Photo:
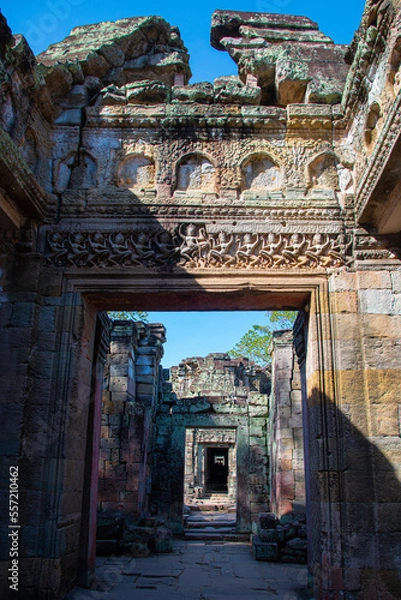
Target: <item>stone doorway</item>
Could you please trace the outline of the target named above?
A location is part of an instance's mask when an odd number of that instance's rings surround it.
[[[206,447],[206,490],[210,493],[218,492],[219,493],[224,493],[228,492],[228,478],[229,474],[228,461],[228,448],[224,448]]]
[[[182,457],[182,472],[178,469],[172,478],[170,470],[171,485],[169,500],[168,524],[175,534],[182,533],[187,538],[184,508],[184,482],[187,478],[185,469],[186,437],[190,429],[199,431],[197,443],[203,446],[200,464],[201,472],[198,478],[202,485],[195,493],[207,496],[224,495],[227,511],[218,515],[213,527],[218,529],[225,526],[224,539],[244,540],[249,538],[252,523],[263,508],[258,505],[257,490],[250,492],[250,480],[255,478],[249,471],[250,439],[249,413],[239,414],[227,420],[227,415],[216,414],[213,422],[202,412],[192,416],[192,423],[188,421],[184,411],[169,413],[161,416],[162,420],[171,419],[174,431],[172,442],[176,461]],[[132,297],[129,293],[125,295],[125,307],[134,310],[159,310],[167,308],[173,310],[185,310],[189,303],[194,309],[205,308],[211,310],[237,310],[240,317],[241,310],[253,309],[257,310],[283,307],[283,298],[287,296],[283,289],[273,290],[273,293],[266,294],[240,290],[231,295],[210,293],[204,289],[200,291],[197,284],[192,292],[188,290],[186,281],[185,290],[173,296],[163,293],[163,286],[158,288],[158,294],[146,294],[139,289]],[[210,482],[210,463],[221,448],[226,453],[228,466],[227,481],[227,491],[211,491]],[[84,294],[89,303],[85,306],[99,311],[119,309],[120,303],[119,296],[115,293],[104,295]],[[301,286],[287,297],[289,301],[285,305],[300,310],[307,302],[311,289]],[[171,457],[164,456],[164,462],[168,463]],[[82,528],[87,529],[85,515]],[[220,522],[224,515],[224,522]],[[251,411],[256,410],[256,405]]]
[[[189,506],[207,504],[215,504],[220,507],[229,506],[235,507],[237,496],[237,436],[236,429],[192,428],[188,427],[186,431],[185,464],[184,491],[184,505]]]

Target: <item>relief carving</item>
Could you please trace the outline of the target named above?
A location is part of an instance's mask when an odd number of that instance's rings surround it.
[[[186,157],[179,163],[177,171],[177,190],[189,192],[192,191],[215,192],[215,167],[208,159],[201,155],[194,155],[192,156]]]
[[[196,443],[222,443],[235,444],[236,440],[236,432],[231,430],[223,430],[207,429],[205,430],[196,430]]]
[[[260,189],[269,190],[277,190],[281,188],[283,184],[283,177],[280,169],[269,157],[260,155],[248,158],[242,167],[243,179],[243,188],[246,190],[256,190]]]
[[[103,233],[99,232],[49,232],[47,238],[46,258],[49,264],[59,267],[116,267],[167,268],[180,267],[201,269],[216,268],[243,269],[303,269],[332,268],[347,265],[351,259],[350,254],[352,239],[344,234],[316,233],[228,233],[224,231],[208,232],[205,225],[182,224],[171,233],[166,230],[141,230],[134,232]]]
[[[86,150],[81,148],[77,153],[72,153],[65,157],[59,164],[56,172],[55,181],[55,191],[60,193],[68,189],[78,190],[89,189],[96,186],[97,176],[97,164],[95,160]]]
[[[335,190],[339,188],[339,183],[337,169],[338,160],[335,155],[329,152],[324,152],[316,157],[308,166],[308,186],[323,189],[331,189]]]
[[[118,169],[117,183],[118,187],[133,188],[137,187],[142,188],[154,188],[155,184],[155,165],[150,159],[143,155],[129,155],[123,160]]]

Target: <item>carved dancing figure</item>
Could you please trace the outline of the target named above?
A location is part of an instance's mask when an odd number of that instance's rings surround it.
[[[262,247],[260,250],[260,254],[266,262],[268,267],[272,267],[281,257],[281,254],[279,254],[279,250],[283,247],[284,241],[280,233],[278,236],[278,240],[279,241],[275,242],[276,234],[270,232],[267,237],[263,236],[263,242]]]
[[[182,265],[188,262],[194,261],[197,255],[199,256],[198,234],[196,226],[193,224],[189,224],[186,229],[185,233],[182,232],[183,225],[180,226],[178,232],[183,241],[179,249],[180,254],[181,258],[179,264]]]
[[[328,252],[329,256],[333,259],[335,264],[339,266],[346,264],[352,261],[352,257],[346,255],[348,251],[352,246],[352,238],[347,243],[347,236],[344,234],[339,234],[336,240],[331,240],[331,246]]]
[[[137,242],[134,241],[133,236],[131,236],[131,242],[134,250],[135,250],[138,257],[141,262],[147,261],[149,263],[153,261],[155,257],[155,253],[151,247],[151,240],[150,236],[146,233],[142,231],[139,234],[137,238]]]
[[[301,267],[308,262],[308,257],[303,254],[304,246],[306,245],[306,241],[305,237],[297,233],[293,233],[290,238],[289,242],[285,249],[282,252],[282,254],[275,264],[279,266],[283,264],[292,267]]]
[[[65,238],[58,232],[52,232],[48,238],[48,244],[50,248],[51,252],[48,254],[47,259],[50,262],[54,262],[55,266],[60,266],[64,265],[66,260],[68,260],[68,255],[69,251],[65,243]]]
[[[305,254],[309,259],[313,266],[319,267],[319,263],[326,267],[331,263],[331,257],[327,255],[327,251],[330,245],[330,239],[328,235],[325,242],[322,233],[315,233],[312,239],[312,244],[305,252]]]
[[[222,265],[230,266],[235,264],[235,256],[230,254],[230,250],[233,244],[234,238],[232,234],[229,237],[226,232],[222,231],[218,233],[218,240],[210,251],[210,262],[216,263]]]
[[[158,264],[165,264],[169,262],[175,254],[179,252],[179,248],[175,247],[171,235],[168,231],[163,230],[157,233],[155,237],[155,244],[159,250],[156,254],[155,259]]]
[[[259,235],[256,234],[256,238],[255,242],[252,238],[252,234],[246,232],[244,236],[243,244],[239,246],[236,254],[239,260],[245,262],[246,266],[251,266],[259,260],[259,256],[254,254],[254,252],[259,243]]]
[[[199,266],[203,267],[208,265],[209,260],[209,256],[211,245],[210,240],[205,228],[201,228],[198,235],[199,261]]]
[[[129,242],[121,232],[115,235],[114,240],[109,235],[109,242],[111,250],[111,254],[109,258],[109,263],[116,265],[123,265],[134,264],[139,265],[141,264],[136,253],[131,246]]]
[[[105,236],[101,232],[96,232],[89,237],[90,253],[89,264],[96,266],[102,266],[107,261],[109,256],[110,250],[106,242]]]
[[[68,257],[68,261],[71,265],[82,266],[86,264],[89,256],[89,253],[87,245],[87,241],[83,233],[79,232],[69,236],[69,244],[72,252],[70,256]]]

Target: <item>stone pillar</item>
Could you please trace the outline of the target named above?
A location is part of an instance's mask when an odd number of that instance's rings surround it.
[[[333,336],[335,340],[335,363],[337,394],[336,406],[332,401],[332,414],[336,421],[336,431],[331,418],[326,452],[332,452],[335,432],[338,470],[332,477],[332,485],[324,489],[338,502],[341,521],[341,532],[338,536],[338,544],[341,548],[344,569],[340,577],[323,569],[319,572],[322,589],[340,589],[361,598],[397,598],[401,587],[401,514],[400,510],[401,484],[400,464],[401,448],[400,408],[401,352],[401,270],[396,267],[392,269],[376,268],[332,275],[330,282],[330,304]]]
[[[17,465],[19,469],[20,492],[19,497],[21,526],[19,544],[20,595],[28,600],[37,597],[38,590],[47,598],[59,597],[66,593],[74,580],[77,570],[85,464],[85,454],[94,343],[96,314],[78,292],[71,291],[59,270],[48,272],[41,259],[32,253],[10,257],[7,264],[4,283],[0,342],[3,360],[0,412],[5,409],[2,466],[3,472],[8,472],[9,465]],[[7,530],[4,530],[1,580],[7,583],[8,553]]]
[[[293,337],[292,331],[278,331],[273,334],[272,363],[273,367],[272,376],[272,391],[270,399],[269,421],[270,489],[270,502],[272,512],[283,521],[293,519],[296,515],[305,514],[305,502],[304,447],[303,436],[301,386],[300,373],[298,363],[294,360]]]
[[[90,587],[94,580],[96,563],[96,529],[98,486],[99,478],[98,469],[100,449],[102,407],[102,396],[104,377],[104,370],[107,353],[109,346],[109,338],[110,322],[106,313],[98,313],[96,328],[96,333],[92,371],[92,383],[91,396],[89,402],[89,409],[86,444],[85,473],[82,508],[82,513],[77,582],[80,586]]]
[[[149,466],[153,440],[153,417],[159,391],[160,361],[163,353],[162,344],[165,338],[165,329],[161,326],[129,321],[114,321],[112,325],[110,350],[105,371],[106,387],[103,397],[103,406],[101,452],[99,467],[99,511],[124,515],[135,518],[147,512],[150,483],[150,470]]]
[[[160,364],[163,354],[163,344],[166,340],[166,331],[164,326],[160,324],[152,324],[144,327],[142,323],[139,328],[139,342],[136,363],[136,381],[137,385],[136,396],[138,408],[140,412],[142,424],[142,434],[141,443],[142,459],[138,489],[138,502],[142,513],[148,513],[151,490],[151,467],[153,460],[153,455],[155,431],[155,413],[161,389],[161,380],[162,376]]]
[[[138,449],[136,438],[132,436],[135,418],[136,383],[135,378],[135,356],[137,348],[137,329],[133,321],[113,321],[111,326],[110,347],[105,368],[105,388],[103,392],[102,423],[100,449],[98,507],[101,512],[129,514],[134,515],[138,514],[138,502],[137,483],[139,475],[132,467],[140,460],[140,446]]]

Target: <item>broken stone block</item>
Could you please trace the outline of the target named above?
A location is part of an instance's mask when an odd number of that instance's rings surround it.
[[[307,547],[307,543],[306,539],[302,539],[298,537],[288,541],[287,546],[288,547],[295,551],[302,551],[306,552]]]
[[[259,513],[259,516],[258,514],[260,528],[265,529],[276,529],[277,525],[277,521],[276,517],[274,513]]]
[[[98,513],[97,518],[96,536],[98,540],[102,540],[119,539],[122,533],[122,521],[118,517],[105,515],[107,514]]]
[[[148,557],[151,551],[148,545],[148,544],[141,542],[135,542],[131,545],[130,549],[132,556],[136,558],[143,558]]]
[[[160,527],[156,530],[155,543],[155,553],[168,553],[173,551],[173,534],[171,530],[165,527]]]
[[[133,83],[131,83],[126,86],[128,103],[135,104],[160,103],[167,102],[170,97],[170,88],[165,84],[159,81],[144,80]]]
[[[210,104],[213,100],[213,85],[207,82],[203,82],[185,86],[177,86],[177,85],[172,88],[172,100],[182,102],[199,103]]]
[[[278,544],[273,542],[263,542],[259,536],[253,535],[252,538],[252,550],[256,559],[257,560],[273,562],[278,560],[279,557]]]
[[[216,78],[214,83],[215,97],[215,102],[225,104],[246,104],[256,105],[260,104],[262,93],[261,88],[254,86],[244,85],[238,77],[234,76]]]
[[[153,527],[139,527],[127,524],[124,525],[123,536],[123,540],[130,542],[138,542],[149,543],[154,536],[155,535],[155,531]]]
[[[285,533],[283,529],[265,529],[258,527],[258,534],[260,538],[263,542],[271,542],[282,543],[285,537]]]

